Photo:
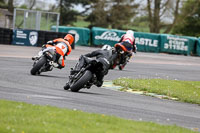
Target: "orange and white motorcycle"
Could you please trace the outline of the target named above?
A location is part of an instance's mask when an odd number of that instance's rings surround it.
[[[53,67],[58,67],[58,64],[55,62],[54,62],[56,58],[57,54],[56,50],[57,50],[55,46],[47,45],[46,44],[44,48],[43,46],[43,48],[38,54],[38,56],[36,56],[32,57],[33,62],[34,60],[33,66],[30,72],[33,75],[40,74],[42,72],[52,71],[53,69]]]
[[[114,45],[115,51],[115,57],[112,63],[111,68],[112,69],[114,69],[117,65],[119,69],[119,70],[123,70],[126,65],[129,61],[132,56],[132,52],[127,50],[125,46],[120,43],[118,43]]]

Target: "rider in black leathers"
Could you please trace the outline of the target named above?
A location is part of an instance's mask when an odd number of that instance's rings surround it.
[[[86,57],[95,57],[97,61],[98,61],[102,64],[103,64],[101,72],[97,73],[96,72],[97,80],[97,84],[96,82],[97,87],[101,87],[103,83],[104,74],[105,76],[108,72],[109,67],[110,69],[111,62],[113,57],[111,56],[113,55],[112,52],[112,47],[108,45],[104,45],[100,50],[97,50],[87,54],[83,55],[81,55],[80,59],[79,57],[79,62],[76,66],[74,70],[71,71],[71,74],[75,74],[73,73],[80,71],[80,69],[85,65],[83,64],[87,63],[88,58]]]

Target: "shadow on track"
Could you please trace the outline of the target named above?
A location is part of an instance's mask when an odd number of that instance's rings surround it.
[[[99,93],[91,92],[81,91],[81,90],[78,92],[73,92],[69,90],[65,90],[65,91],[73,93],[81,94],[94,95],[104,95],[105,97],[106,94]],[[84,90],[83,88],[82,90]]]
[[[110,70],[115,71],[124,72],[122,71],[127,72],[137,72],[134,70],[127,69],[129,70],[126,69],[120,70],[116,68],[117,69],[112,69]]]
[[[37,76],[44,77],[55,78],[59,78],[63,79],[64,78],[68,78],[66,77],[57,76],[51,75],[45,75],[41,74],[43,75],[30,75],[33,76]]]

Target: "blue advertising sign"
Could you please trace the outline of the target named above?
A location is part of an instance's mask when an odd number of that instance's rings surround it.
[[[29,30],[16,29],[14,30],[13,31],[13,40],[12,44],[18,45],[33,46],[37,46],[38,37],[38,33],[37,31]]]

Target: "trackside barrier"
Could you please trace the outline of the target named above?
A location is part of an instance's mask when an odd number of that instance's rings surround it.
[[[41,47],[42,45],[47,43],[47,41],[52,40],[58,38],[64,38],[64,36],[68,33],[54,32],[44,31],[28,30],[20,29],[16,29],[14,30],[13,31],[12,44],[17,45],[34,46],[36,46]],[[75,47],[75,43],[72,44],[72,49],[76,48]],[[74,34],[71,35],[75,36]]]
[[[181,54],[188,55],[195,54],[195,50],[194,48],[197,42],[197,39],[193,37],[178,36],[166,34],[162,34],[160,35],[161,37],[161,41],[160,52],[171,53],[177,54]]]
[[[90,37],[90,30],[89,28],[85,28],[71,27],[63,26],[59,26],[58,29],[59,32],[63,32],[68,33],[75,34],[75,44],[78,45],[87,45],[87,46],[89,45]],[[56,31],[56,26],[52,26],[51,29],[52,31]]]
[[[65,37],[67,33],[59,32],[45,31],[38,31],[38,37],[39,35],[38,40],[38,45],[36,45],[40,47],[44,44],[46,44],[49,40],[53,40],[57,38],[64,38]],[[73,50],[75,47],[75,43],[74,43],[71,45]],[[72,35],[75,37],[75,36],[73,33]]]
[[[149,33],[135,32],[135,39],[138,50],[138,51],[147,52],[153,52],[157,53],[160,52],[177,54],[190,55],[196,55],[197,51],[196,46],[198,41],[197,38],[193,37],[182,36],[178,36],[167,34],[157,34]],[[113,46],[119,41],[121,37],[121,36],[126,32],[122,30],[108,29],[97,27],[93,27],[91,30],[91,45],[98,46],[107,44]],[[74,35],[75,33],[76,39],[80,40],[81,41],[76,41],[76,45],[89,45],[89,30],[88,28],[86,33],[81,32],[80,30],[78,34],[78,30],[82,28],[73,27],[59,26],[59,31],[62,32],[69,32],[73,31]],[[55,26],[53,26],[51,30],[55,30]],[[84,39],[86,40],[84,43]]]
[[[135,32],[135,39],[138,50],[138,51],[149,52],[161,52],[177,54],[190,55],[195,55],[200,56],[200,38],[184,36],[178,36],[167,34],[153,34],[149,33]],[[0,44],[11,44],[20,45],[35,46],[39,46],[39,47],[46,43],[47,41],[52,40],[56,38],[62,38],[68,33],[62,31],[66,31],[66,26],[64,29],[60,26],[60,32],[39,31],[33,30],[25,30],[19,29],[11,30],[13,29],[0,28]],[[102,28],[94,27],[91,30],[91,44],[96,46],[101,45],[108,44],[112,46],[119,41],[121,37],[125,32],[126,31],[118,30],[111,30]],[[71,34],[75,36],[75,41],[78,43],[76,40],[77,38],[83,41],[78,45],[88,45],[90,44],[89,39],[90,41],[90,31],[88,28],[87,31],[82,33],[78,35],[78,38],[75,34]],[[75,44],[74,43],[72,46],[73,50],[75,46]]]
[[[13,39],[12,44],[16,45],[20,45],[33,46],[37,46],[38,36],[38,32],[34,30],[28,30],[17,29],[13,30]]]
[[[196,47],[196,55],[199,56],[200,56],[200,38],[198,38],[198,41]]]
[[[125,34],[125,31],[119,30],[110,30],[102,28],[94,27],[93,27],[91,31],[92,33],[92,44],[95,45],[101,45],[108,44],[112,46],[113,46],[119,41],[123,34]],[[143,33],[139,32],[135,32],[135,40],[138,50],[138,51],[149,52],[159,52],[159,48],[160,48],[159,44],[160,40],[160,36],[157,34]]]
[[[11,44],[12,40],[12,37],[13,33],[12,29],[4,28],[0,28],[0,44]]]
[[[91,41],[92,39],[92,45],[98,46],[96,45],[102,45],[107,44],[113,46],[119,41],[121,37],[125,32],[126,31],[116,30],[110,30],[102,28],[97,27],[93,27],[91,30],[92,34]]]
[[[158,34],[143,33],[139,32],[135,32],[135,42],[137,46],[138,51],[147,52],[153,52],[158,53],[160,50],[160,35]]]

